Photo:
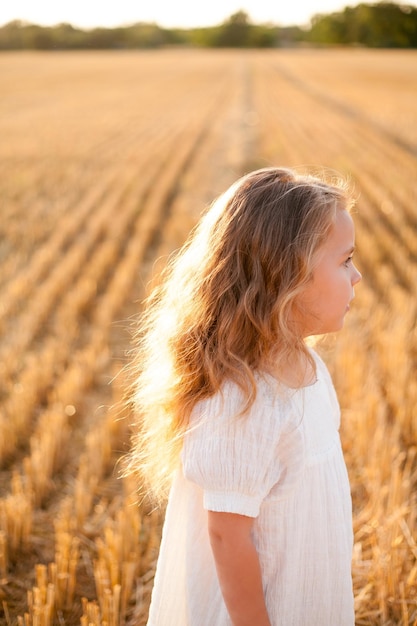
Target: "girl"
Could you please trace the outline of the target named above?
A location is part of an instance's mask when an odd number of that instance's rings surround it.
[[[339,438],[340,411],[329,373],[318,355],[306,344],[309,337],[339,330],[361,276],[353,264],[354,230],[348,197],[342,183],[331,184],[281,168],[265,168],[244,176],[213,204],[180,252],[167,268],[163,279],[148,301],[138,340],[138,373],[135,400],[141,418],[129,463],[149,482],[154,493],[161,496],[168,485],[170,491],[147,626],[354,626],[351,570],[352,531],[350,490]]]

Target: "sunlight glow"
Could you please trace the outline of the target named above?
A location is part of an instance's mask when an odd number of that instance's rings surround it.
[[[290,25],[306,25],[314,14],[321,13],[328,13],[340,10],[347,5],[358,4],[341,0],[296,0],[291,3],[270,2],[272,0],[213,0],[208,3],[189,3],[189,0],[178,0],[174,3],[169,0],[154,0],[150,4],[142,1],[120,0],[115,3],[87,3],[82,0],[74,0],[70,3],[45,0],[14,0],[13,3],[0,3],[0,25],[15,19],[20,19],[41,25],[54,25],[64,22],[83,28],[91,28],[96,26],[111,27],[139,22],[154,22],[163,27],[183,27],[212,26],[222,23],[239,10],[245,11],[252,22],[260,24],[271,23],[283,26]]]

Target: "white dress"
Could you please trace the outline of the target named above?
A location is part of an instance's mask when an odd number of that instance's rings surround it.
[[[354,616],[351,570],[352,542],[352,518],[350,489],[339,437],[340,410],[329,374],[322,360],[313,352],[317,365],[317,381],[308,387],[279,394],[274,378],[259,376],[256,400],[248,415],[235,417],[241,405],[241,393],[235,385],[227,383],[222,392],[198,404],[192,415],[192,429],[186,436],[182,456],[182,469],[175,477],[167,508],[151,603],[148,626],[230,626],[231,622],[220,591],[207,530],[207,510],[231,512],[255,518],[252,536],[260,558],[266,604],[272,626],[354,626]]]

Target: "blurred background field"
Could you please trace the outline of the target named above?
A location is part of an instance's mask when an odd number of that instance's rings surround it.
[[[353,568],[358,626],[417,624],[417,375],[417,50],[323,49],[186,50],[74,52],[7,52],[0,56],[0,593],[0,623],[11,625],[145,625],[163,513],[136,504],[135,484],[119,477],[118,460],[128,449],[130,417],[123,402],[134,321],[150,282],[171,251],[180,245],[208,203],[237,177],[253,168],[274,165],[339,172],[348,177],[358,201],[354,216],[357,232],[357,264],[364,277],[342,332],[320,344],[335,381],[343,412],[342,436],[353,493],[355,540]]]

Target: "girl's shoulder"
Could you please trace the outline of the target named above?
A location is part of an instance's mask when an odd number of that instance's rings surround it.
[[[273,439],[277,436],[288,421],[291,411],[291,405],[286,397],[280,393],[277,385],[267,377],[261,374],[256,374],[254,395],[248,407],[248,398],[238,384],[230,380],[225,381],[220,390],[211,396],[198,402],[191,415],[190,426],[192,431],[196,426],[203,431],[212,432],[239,429],[256,436],[257,432],[261,436],[268,434]]]
[[[299,412],[300,396],[304,398],[306,389],[313,392],[319,381],[332,390],[333,386],[326,364],[316,351],[309,348],[317,369],[317,381],[307,388],[296,388],[287,387],[279,382],[276,378],[266,373],[256,372],[254,376],[255,385],[252,397],[248,403],[248,397],[242,389],[234,380],[225,380],[219,390],[210,396],[199,401],[193,409],[190,420],[190,427],[192,428],[203,423],[208,423],[212,426],[224,424],[234,419],[251,424],[256,428],[260,427],[273,430],[291,425]],[[263,426],[258,425],[261,421]]]

